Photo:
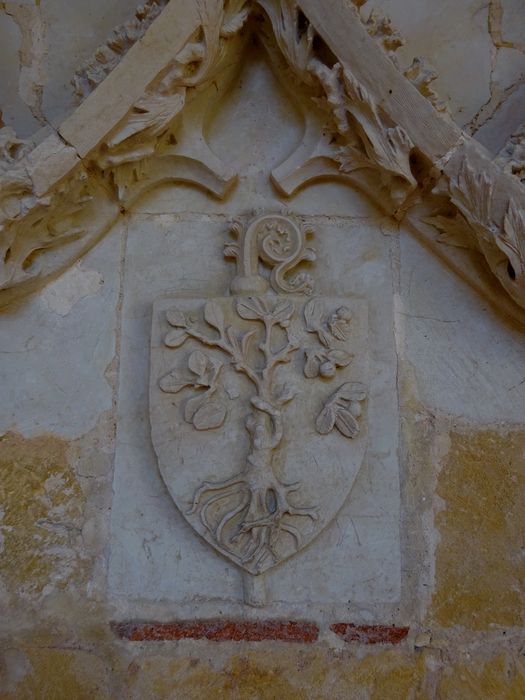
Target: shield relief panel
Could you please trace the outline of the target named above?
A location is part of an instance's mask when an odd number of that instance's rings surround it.
[[[333,520],[347,498],[365,458],[367,439],[367,401],[368,379],[367,336],[368,309],[366,299],[316,296],[311,272],[317,255],[310,242],[315,232],[282,215],[264,215],[246,225],[232,224],[233,241],[225,243],[225,256],[236,260],[237,273],[230,285],[231,296],[215,298],[190,298],[169,293],[154,302],[151,346],[150,415],[153,443],[162,476],[176,505],[194,530],[219,552],[241,568],[254,591],[266,570],[299,553]]]

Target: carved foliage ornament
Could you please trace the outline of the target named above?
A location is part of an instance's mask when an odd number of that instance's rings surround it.
[[[417,153],[409,133],[386,114],[380,97],[359,82],[348,64],[338,62],[294,0],[260,0],[250,3],[243,0],[198,0],[199,25],[187,42],[147,87],[122,121],[115,126],[89,155],[87,172],[94,185],[87,184],[87,191],[96,191],[108,214],[91,217],[89,197],[72,202],[76,189],[76,171],[85,169],[73,149],[63,146],[55,184],[36,189],[32,173],[38,166],[30,163],[31,153],[0,175],[0,235],[10,242],[2,248],[5,261],[0,289],[28,286],[77,258],[104,233],[118,215],[119,206],[127,208],[140,194],[160,181],[171,179],[196,183],[217,197],[224,197],[237,178],[210,150],[202,136],[198,110],[186,121],[180,117],[192,100],[198,101],[199,89],[228,67],[229,51],[239,53],[250,32],[242,32],[252,14],[258,19],[249,26],[258,33],[270,56],[278,52],[290,71],[325,111],[334,136],[309,154],[298,151],[294,161],[294,186],[277,170],[271,179],[287,195],[319,177],[338,177],[367,191],[387,212],[401,218],[433,185],[440,163],[430,164],[417,174],[412,162]],[[483,197],[484,177],[494,192],[493,180],[501,175],[482,155],[472,177],[449,176],[449,200],[467,223],[463,244],[481,251],[499,280],[518,304],[525,307],[522,196],[509,195],[506,212],[486,216],[476,208]],[[59,219],[62,202],[78,212],[74,238],[48,235],[54,225],[46,219]],[[463,219],[440,216],[438,226],[457,230]],[[162,4],[150,2],[142,22],[154,16]],[[10,257],[11,242],[15,242],[17,257]],[[43,261],[41,265],[32,264],[36,256]],[[376,21],[368,30],[377,34]],[[372,54],[379,49],[367,47]],[[52,146],[52,158],[58,159]],[[458,131],[457,148],[461,147]],[[47,169],[47,161],[39,169]]]
[[[313,261],[315,252],[305,241],[313,232],[280,215],[265,215],[246,225],[235,223],[237,274],[231,284],[233,296],[213,299],[190,299],[167,295],[154,304],[151,360],[150,407],[153,443],[159,459],[160,470],[172,496],[186,519],[211,545],[251,575],[257,575],[300,551],[331,521],[348,495],[363,460],[366,443],[366,420],[362,413],[367,391],[366,302],[358,299],[324,298],[313,296],[313,279],[295,270],[301,260]],[[261,268],[271,268],[270,281],[261,272]]]

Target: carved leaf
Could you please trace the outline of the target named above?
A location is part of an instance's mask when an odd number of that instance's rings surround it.
[[[283,0],[278,3],[268,0],[259,0],[259,4],[264,8],[272,23],[276,40],[287,61],[297,70],[305,74],[311,58],[314,33],[313,27],[309,23],[298,31],[298,10],[296,2],[292,0]]]
[[[226,408],[219,400],[210,400],[202,404],[194,414],[192,420],[194,427],[198,430],[207,430],[220,427],[223,423],[226,417]]]
[[[249,331],[242,336],[241,343],[241,350],[243,357],[247,357],[250,342],[253,337],[257,331],[253,330]]]
[[[331,320],[328,325],[331,333],[335,338],[339,340],[344,341],[348,339],[348,333],[347,335],[348,327],[348,322],[339,318],[334,319],[336,320]]]
[[[189,369],[201,379],[204,377],[208,364],[208,358],[206,354],[198,350],[192,352],[188,359],[188,365]]]
[[[343,350],[334,349],[327,352],[327,359],[338,367],[345,367],[349,365],[353,358],[353,355]]]
[[[409,160],[410,152],[413,145],[405,131],[401,127],[386,128],[382,122],[376,105],[366,90],[346,68],[343,73],[345,87],[348,98],[345,105],[347,109],[355,119],[358,132],[362,135],[362,143],[371,164],[402,177],[413,187],[417,186],[417,182],[412,174]]]
[[[179,374],[178,370],[173,370],[168,374],[161,378],[159,382],[159,386],[164,393],[177,393],[186,387],[192,385],[192,380]]]
[[[237,33],[244,25],[249,15],[250,11],[249,7],[246,6],[238,12],[229,17],[226,18],[221,28],[221,37],[228,37]]]
[[[334,400],[349,401],[363,401],[366,397],[365,387],[361,383],[345,382],[338,390],[334,396]]]
[[[504,220],[504,235],[500,236],[496,239],[498,246],[508,257],[516,275],[521,278],[525,275],[525,216],[523,212],[518,209],[511,199]]]
[[[325,309],[322,301],[318,299],[313,299],[305,305],[304,312],[305,321],[307,330],[311,332],[315,332],[322,325],[322,321]]]
[[[272,314],[273,317],[276,321],[281,322],[289,320],[292,316],[295,310],[293,303],[289,301],[280,301],[276,306]]]
[[[327,434],[332,431],[334,427],[336,419],[336,412],[332,406],[328,403],[322,410],[319,414],[316,420],[316,428],[317,432],[323,435]]]
[[[267,311],[262,305],[259,299],[253,297],[237,302],[237,312],[242,319],[249,320],[261,319],[266,315]]]
[[[337,160],[340,166],[340,170],[345,173],[349,173],[362,168],[370,167],[371,163],[370,159],[353,146],[348,145],[339,149],[337,153]]]
[[[138,101],[124,123],[108,141],[109,147],[114,147],[136,134],[148,130],[152,136],[158,136],[168,127],[170,123],[181,110],[185,101],[185,92],[181,90],[171,95],[149,95]]]
[[[484,226],[490,225],[491,221],[492,196],[493,192],[493,183],[488,175],[484,172],[478,173],[470,166],[465,157],[458,171],[457,180],[454,184],[454,195],[451,200],[459,207],[466,218]]]
[[[188,399],[184,407],[184,418],[186,422],[191,423],[195,414],[204,402],[206,400],[204,396],[200,395]]]
[[[308,378],[314,378],[319,376],[320,365],[321,363],[318,353],[314,350],[305,350],[306,359],[304,369],[304,375]]]
[[[167,311],[166,316],[169,324],[175,327],[179,327],[181,328],[186,327],[187,324],[185,316],[183,312],[176,308],[174,308]]]
[[[346,438],[353,438],[357,436],[359,432],[359,426],[353,415],[347,409],[339,409],[336,414],[335,422],[335,426]]]
[[[215,328],[222,334],[224,330],[224,316],[222,310],[217,302],[213,300],[206,302],[204,309],[204,317],[207,323],[211,326]]]
[[[472,230],[461,213],[457,212],[455,216],[449,216],[437,215],[423,219],[424,222],[429,224],[436,228],[441,234],[437,240],[440,243],[457,247],[470,249],[475,247],[472,238]]]
[[[176,329],[171,331],[166,335],[165,340],[165,345],[172,348],[175,348],[180,346],[184,343],[188,336],[186,332],[182,329]]]
[[[226,328],[226,335],[235,353],[242,353],[242,349],[236,334],[231,325]]]

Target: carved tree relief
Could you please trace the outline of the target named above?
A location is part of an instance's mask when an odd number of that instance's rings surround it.
[[[299,551],[331,520],[352,484],[364,456],[362,405],[366,398],[365,301],[309,297],[313,292],[313,279],[308,271],[295,269],[302,261],[313,262],[316,253],[306,240],[313,233],[281,215],[265,215],[244,226],[237,222],[233,228],[237,243],[228,243],[224,254],[237,260],[237,274],[230,285],[234,296],[204,300],[163,298],[155,305],[152,355],[151,400],[153,440],[162,472],[172,494],[180,496],[176,475],[177,461],[172,452],[178,439],[219,447],[231,440],[244,447],[233,451],[235,463],[218,465],[225,478],[214,477],[211,467],[199,463],[195,468],[203,477],[183,504],[175,498],[188,521],[217,549],[254,577]],[[302,466],[301,446],[311,445],[317,471],[323,467],[315,453],[323,454],[323,440],[331,434],[328,460],[350,461],[346,492],[334,494],[328,486],[323,500],[308,481],[312,476]],[[179,455],[180,462],[193,461],[196,448],[185,457]],[[270,268],[269,281],[259,269]],[[329,476],[317,472],[313,481]],[[355,448],[347,446],[349,441],[358,443]],[[195,473],[188,480],[195,484]]]

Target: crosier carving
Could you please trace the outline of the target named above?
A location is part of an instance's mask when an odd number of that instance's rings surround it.
[[[271,285],[276,292],[311,294],[313,290],[312,276],[304,272],[297,273],[293,276],[287,276],[296,266],[305,261],[311,262],[315,261],[315,250],[307,244],[307,238],[313,234],[308,227],[296,225],[284,216],[262,216],[251,223],[246,230],[241,222],[234,223],[231,229],[232,234],[237,238],[237,242],[225,244],[224,256],[233,258],[237,260],[238,273],[231,285],[232,292],[236,294],[255,292],[265,292],[268,287],[267,280],[258,273],[259,259],[272,268]]]

